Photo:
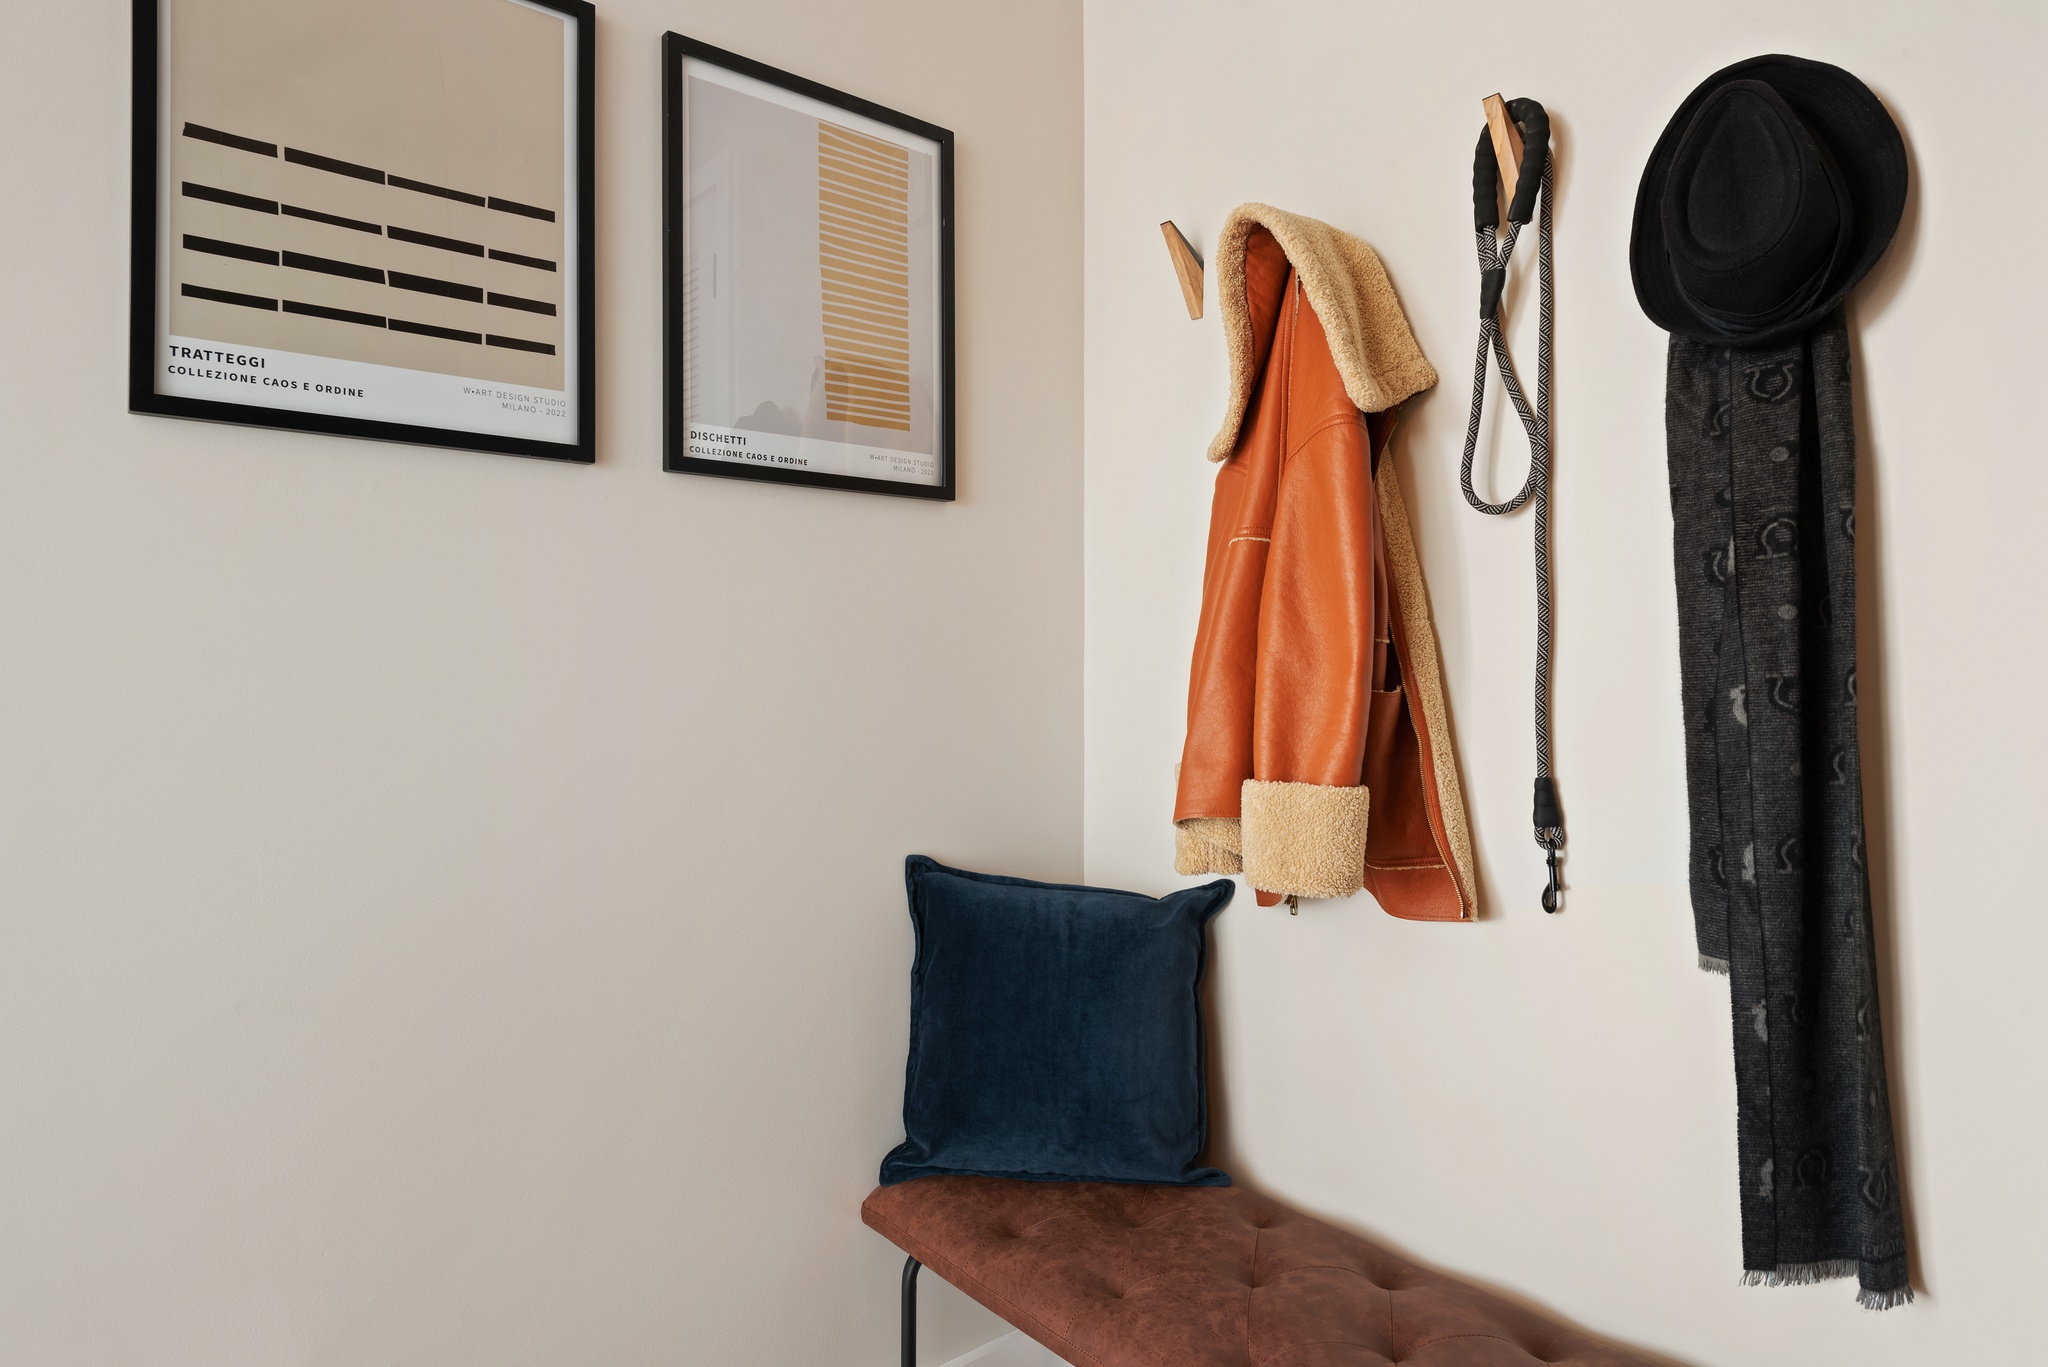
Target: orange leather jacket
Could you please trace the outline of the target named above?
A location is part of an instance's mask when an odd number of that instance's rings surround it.
[[[1219,460],[1175,811],[1179,873],[1243,873],[1267,906],[1284,896],[1341,897],[1366,887],[1390,914],[1408,919],[1462,921],[1475,914],[1473,861],[1424,584],[1388,446],[1399,402],[1435,383],[1376,256],[1366,244],[1321,224],[1260,205],[1245,205],[1227,223],[1215,255],[1233,378],[1230,410],[1210,457]]]

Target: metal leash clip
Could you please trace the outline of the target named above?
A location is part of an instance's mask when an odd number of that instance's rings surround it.
[[[1559,869],[1561,852],[1564,841],[1563,820],[1553,777],[1546,775],[1535,779],[1534,790],[1533,819],[1537,841],[1547,852],[1548,884],[1540,897],[1544,912],[1554,914],[1562,909],[1562,889]]]

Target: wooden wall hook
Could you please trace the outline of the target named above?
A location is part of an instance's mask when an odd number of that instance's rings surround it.
[[[1522,142],[1516,125],[1506,109],[1502,96],[1496,93],[1485,98],[1482,103],[1499,170],[1502,196],[1511,202],[1517,188],[1523,153]]]
[[[1160,225],[1184,298],[1190,319],[1201,319],[1203,307],[1204,264],[1171,220]]]

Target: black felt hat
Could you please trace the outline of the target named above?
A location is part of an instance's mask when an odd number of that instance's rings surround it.
[[[1687,97],[1657,141],[1638,191],[1630,248],[1631,271],[1640,305],[1657,325],[1684,337],[1745,346],[1775,345],[1803,333],[1834,309],[1883,254],[1900,221],[1907,185],[1906,153],[1897,127],[1875,95],[1857,77],[1831,64],[1767,54],[1716,72]]]

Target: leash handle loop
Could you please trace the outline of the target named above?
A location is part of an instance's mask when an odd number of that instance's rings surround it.
[[[1511,224],[1528,224],[1535,211],[1539,188],[1546,182],[1549,163],[1550,124],[1544,106],[1532,99],[1519,98],[1507,101],[1505,106],[1523,141],[1523,156],[1517,182],[1509,196],[1508,219]],[[1473,185],[1475,229],[1482,231],[1500,228],[1499,206],[1500,175],[1489,132],[1483,127],[1475,150]]]

